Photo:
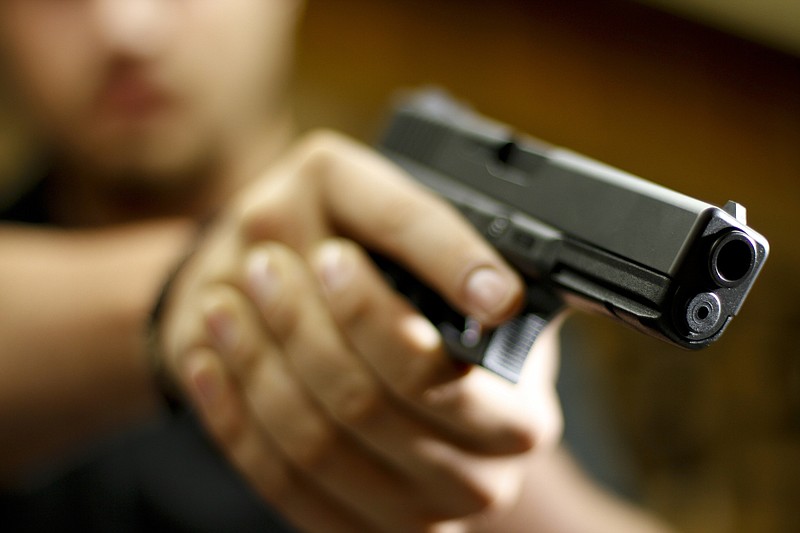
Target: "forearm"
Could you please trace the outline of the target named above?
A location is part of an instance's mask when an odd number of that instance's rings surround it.
[[[143,325],[149,309],[167,272],[184,250],[191,229],[186,222],[165,222],[96,231],[73,231],[37,230],[6,226],[0,232],[0,347],[0,477],[9,477],[27,465],[110,428],[146,415],[157,404],[144,354]]]

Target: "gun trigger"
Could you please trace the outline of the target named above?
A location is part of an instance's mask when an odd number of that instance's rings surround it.
[[[457,358],[467,362],[480,365],[513,383],[518,383],[526,359],[540,333],[550,320],[539,314],[530,312],[518,316],[489,331],[484,331],[476,321],[468,318],[462,331],[448,323],[439,325],[445,344],[451,354]]]
[[[728,201],[723,208],[724,211],[735,218],[741,223],[747,225],[746,217],[747,219],[745,206],[734,201]]]

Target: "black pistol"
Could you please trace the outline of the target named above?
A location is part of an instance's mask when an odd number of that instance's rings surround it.
[[[526,309],[516,318],[491,331],[483,331],[475,321],[454,311],[438,296],[394,263],[378,260],[396,286],[438,327],[452,356],[482,366],[516,383],[523,364],[539,332],[556,311],[566,306],[608,315],[638,330],[684,348],[697,350],[718,340],[745,299],[768,255],[768,241],[746,224],[744,207],[732,201],[721,208],[660,186],[562,148],[547,145],[478,114],[439,90],[416,92],[397,107],[377,148],[419,181],[455,205],[522,275],[528,287]]]

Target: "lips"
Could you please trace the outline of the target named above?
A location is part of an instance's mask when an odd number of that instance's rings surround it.
[[[114,116],[118,118],[143,119],[162,111],[170,105],[172,100],[168,92],[163,87],[141,74],[125,72],[115,72],[108,77],[98,93],[97,106],[101,114]]]

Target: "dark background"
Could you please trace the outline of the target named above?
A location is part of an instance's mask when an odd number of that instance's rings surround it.
[[[543,139],[567,147],[669,187],[719,205],[732,198],[748,207],[749,223],[771,241],[772,253],[744,308],[721,341],[703,352],[682,352],[602,319],[577,318],[589,349],[576,357],[600,387],[592,393],[607,399],[610,417],[620,431],[621,448],[634,468],[643,501],[689,533],[800,531],[800,362],[797,335],[800,324],[800,249],[797,245],[795,213],[800,196],[800,58],[638,4],[620,0],[568,0],[557,2],[506,0],[339,0],[310,2],[301,34],[296,88],[298,110],[305,126],[331,126],[370,142],[378,133],[394,90],[429,84],[440,85],[486,114]]]

